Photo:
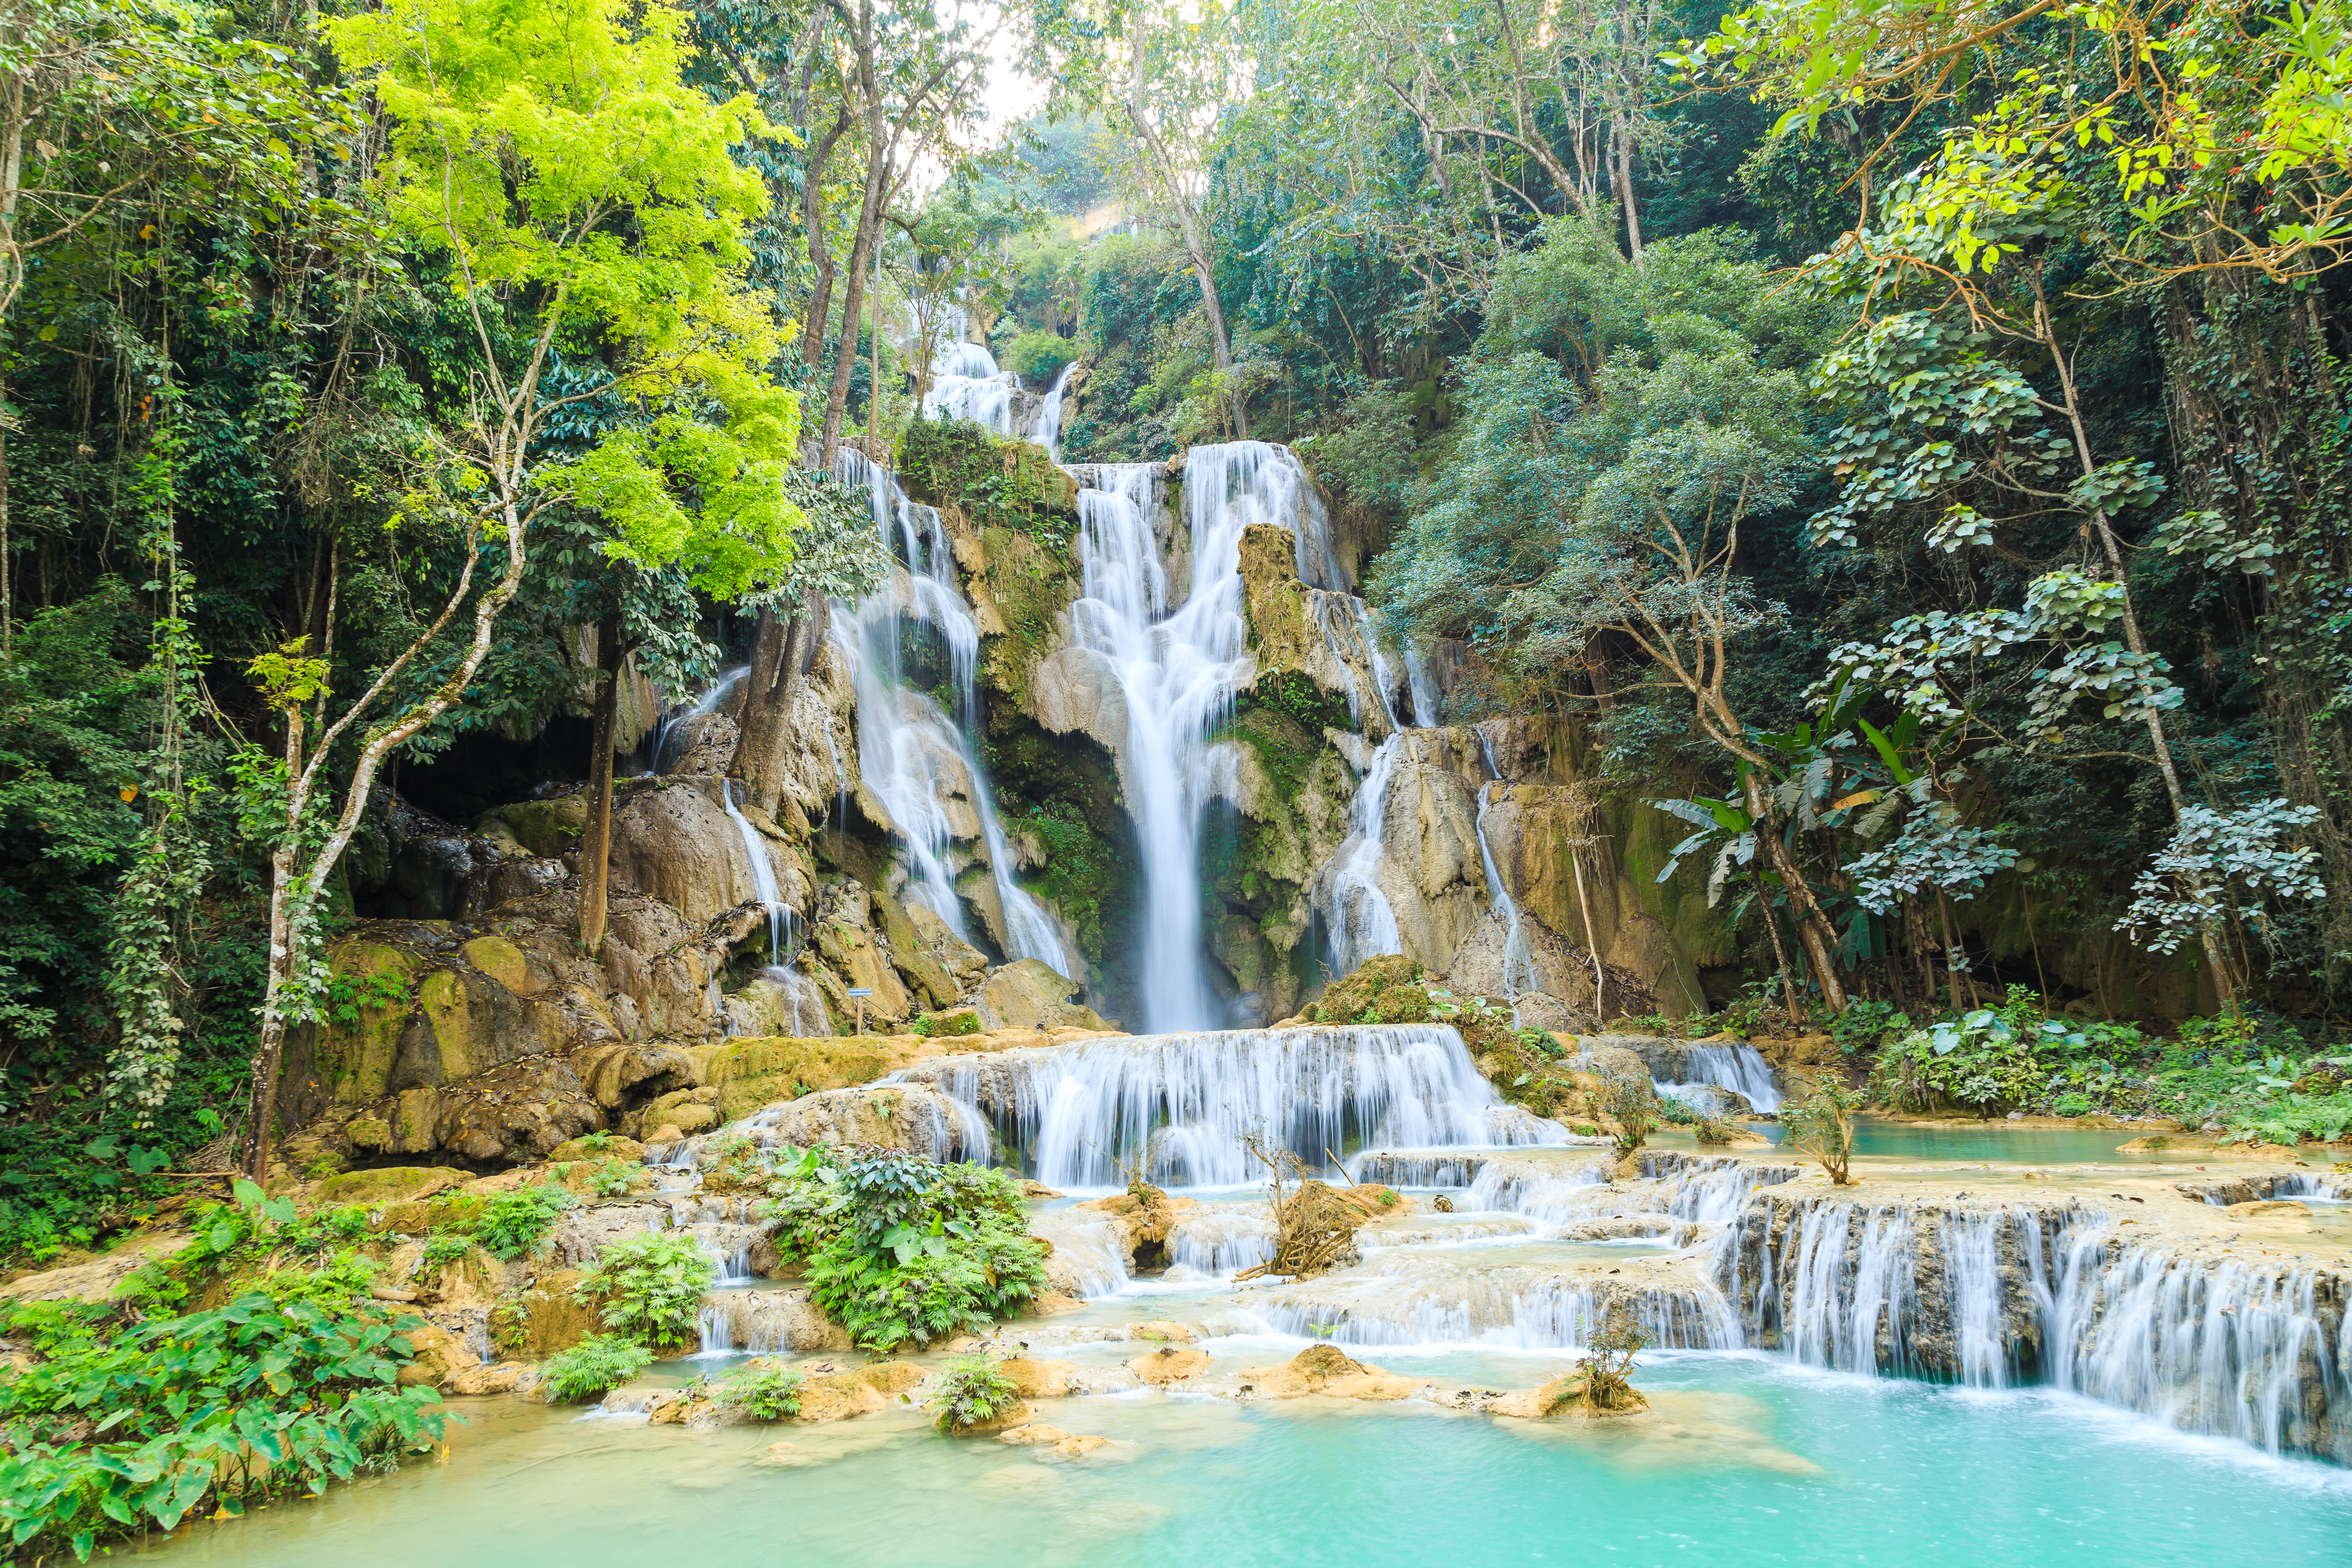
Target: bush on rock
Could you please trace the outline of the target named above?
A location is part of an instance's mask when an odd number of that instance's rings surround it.
[[[681,1348],[694,1339],[705,1291],[717,1275],[717,1266],[692,1236],[679,1230],[631,1236],[607,1246],[575,1288],[575,1300],[600,1304],[605,1324],[656,1350]]]
[[[652,1363],[652,1354],[641,1345],[616,1335],[594,1335],[549,1358],[544,1364],[541,1385],[552,1401],[577,1404],[597,1398],[643,1372]]]

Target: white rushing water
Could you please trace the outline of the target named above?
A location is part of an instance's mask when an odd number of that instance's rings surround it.
[[[932,381],[923,399],[920,412],[928,419],[951,418],[974,422],[1007,438],[1016,434],[1018,376],[1000,370],[986,346],[961,340],[943,348],[934,364]]]
[[[1201,816],[1219,783],[1208,737],[1230,720],[1235,691],[1252,672],[1239,552],[1244,528],[1262,522],[1322,538],[1321,508],[1299,463],[1286,449],[1255,442],[1191,448],[1183,472],[1191,580],[1175,608],[1156,529],[1158,470],[1151,465],[1104,465],[1083,471],[1079,504],[1083,596],[1070,612],[1077,643],[1098,655],[1126,700],[1127,729],[1121,768],[1143,871],[1139,1000],[1145,1027],[1157,1031],[1205,1029],[1222,1020],[1202,966],[1199,866]]]
[[[1567,1140],[1562,1128],[1500,1102],[1451,1028],[1431,1024],[1198,1032],[1095,1040],[1075,1045],[942,1059],[901,1070],[886,1082],[927,1083],[994,1125],[1001,1146],[1052,1187],[1102,1188],[1125,1186],[1118,1160],[1139,1161],[1155,1182],[1187,1187],[1229,1186],[1260,1181],[1265,1173],[1243,1145],[1243,1134],[1257,1131],[1317,1168],[1363,1145],[1424,1148],[1553,1145]]]
[[[725,670],[715,683],[691,703],[667,711],[657,722],[647,751],[647,775],[666,773],[670,761],[667,755],[673,741],[689,720],[713,713],[737,684],[749,674],[749,664]]]
[[[1482,784],[1477,799],[1475,831],[1492,907],[1506,922],[1506,936],[1502,964],[1502,982],[1505,998],[1512,1009],[1515,1028],[1520,1023],[1517,998],[1523,991],[1536,989],[1532,957],[1525,936],[1519,908],[1503,881],[1487,839],[1486,823],[1493,784]]]
[[[1744,1041],[1723,1044],[1700,1044],[1685,1048],[1683,1082],[1659,1083],[1658,1089],[1709,1113],[1717,1108],[1716,1088],[1732,1090],[1746,1097],[1756,1112],[1776,1112],[1785,1099],[1775,1072],[1755,1047]]]
[[[726,812],[736,826],[748,858],[757,896],[769,924],[769,956],[771,965],[779,964],[786,955],[794,913],[784,904],[772,862],[761,835],[733,801],[731,779],[721,779],[722,802]]]
[[[1050,913],[1013,880],[1011,851],[995,810],[975,745],[980,716],[976,679],[979,628],[960,591],[943,523],[935,508],[911,502],[887,471],[846,448],[838,458],[841,479],[867,488],[877,521],[898,561],[888,580],[855,607],[836,606],[835,643],[855,670],[860,775],[890,815],[908,852],[909,892],[968,940],[971,934],[956,883],[955,842],[976,835],[985,846],[1009,957],[1036,957],[1067,977],[1084,978],[1084,965],[1068,950]],[[910,629],[938,636],[947,656],[948,684],[958,710],[952,717],[932,695],[906,684],[902,654]],[[854,640],[842,631],[845,621],[856,628]],[[971,820],[958,823],[958,802]]]
[[[1402,952],[1402,935],[1391,905],[1376,881],[1383,852],[1388,793],[1396,764],[1401,737],[1391,736],[1376,749],[1349,806],[1349,833],[1318,878],[1312,891],[1312,904],[1328,934],[1334,975],[1346,975],[1371,956]]]
[[[1040,410],[1035,443],[1045,448],[1050,457],[1058,464],[1060,457],[1061,427],[1066,384],[1077,366],[1074,360],[1058,373],[1045,395]]]

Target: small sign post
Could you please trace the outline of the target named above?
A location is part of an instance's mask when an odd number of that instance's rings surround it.
[[[863,1012],[864,999],[872,994],[872,988],[849,988],[846,995],[856,999],[856,1033],[862,1037],[863,1030]]]

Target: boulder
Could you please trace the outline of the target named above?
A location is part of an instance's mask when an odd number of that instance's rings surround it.
[[[709,779],[634,791],[614,810],[611,875],[615,885],[628,887],[671,907],[692,927],[706,925],[722,913],[757,898],[758,888],[743,835],[720,801],[720,781]],[[786,903],[798,904],[804,895],[798,863],[781,842],[755,831],[753,836]]]
[[[470,1172],[448,1167],[393,1166],[351,1172],[326,1178],[314,1187],[311,1200],[320,1207],[360,1206],[373,1208],[391,1203],[416,1200],[462,1186],[473,1179]]]
[[[1027,1357],[1011,1357],[997,1363],[997,1370],[1012,1382],[1016,1393],[1024,1399],[1063,1396],[1075,1392],[1074,1382],[1077,1375],[1076,1364],[1061,1360],[1039,1360]]]
[[[507,1356],[536,1362],[568,1349],[604,1329],[597,1309],[575,1300],[573,1291],[583,1275],[575,1268],[541,1270],[528,1287],[502,1301],[490,1312],[489,1324],[498,1350]]]
[[[1128,795],[1125,753],[1130,720],[1119,676],[1106,655],[1086,647],[1065,646],[1041,659],[1030,681],[1028,711],[1050,735],[1083,734],[1095,741],[1112,756],[1124,796]]]
[[[1072,1000],[1082,988],[1038,959],[1027,958],[997,967],[980,988],[976,1000],[982,1017],[992,1030],[1007,1029],[1045,1030],[1073,1028],[1099,1030],[1108,1027],[1091,1009]]]
[[[1244,1371],[1245,1387],[1257,1397],[1281,1399],[1314,1395],[1371,1401],[1391,1401],[1412,1396],[1423,1385],[1417,1379],[1393,1375],[1380,1368],[1350,1359],[1335,1346],[1320,1343],[1302,1351],[1292,1361],[1278,1366]]]
[[[1130,1360],[1124,1364],[1139,1379],[1148,1384],[1163,1386],[1192,1378],[1209,1368],[1213,1360],[1206,1352],[1196,1350],[1181,1350],[1172,1345],[1164,1345],[1156,1352]]]

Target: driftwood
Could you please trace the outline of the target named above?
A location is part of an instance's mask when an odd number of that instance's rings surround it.
[[[1260,1134],[1244,1134],[1243,1142],[1252,1155],[1267,1166],[1273,1177],[1273,1208],[1277,1229],[1275,1255],[1266,1262],[1235,1275],[1236,1283],[1265,1277],[1309,1278],[1358,1257],[1354,1233],[1360,1213],[1327,1183],[1308,1177],[1302,1161],[1288,1151],[1273,1147]],[[1286,1184],[1297,1184],[1286,1195]]]

